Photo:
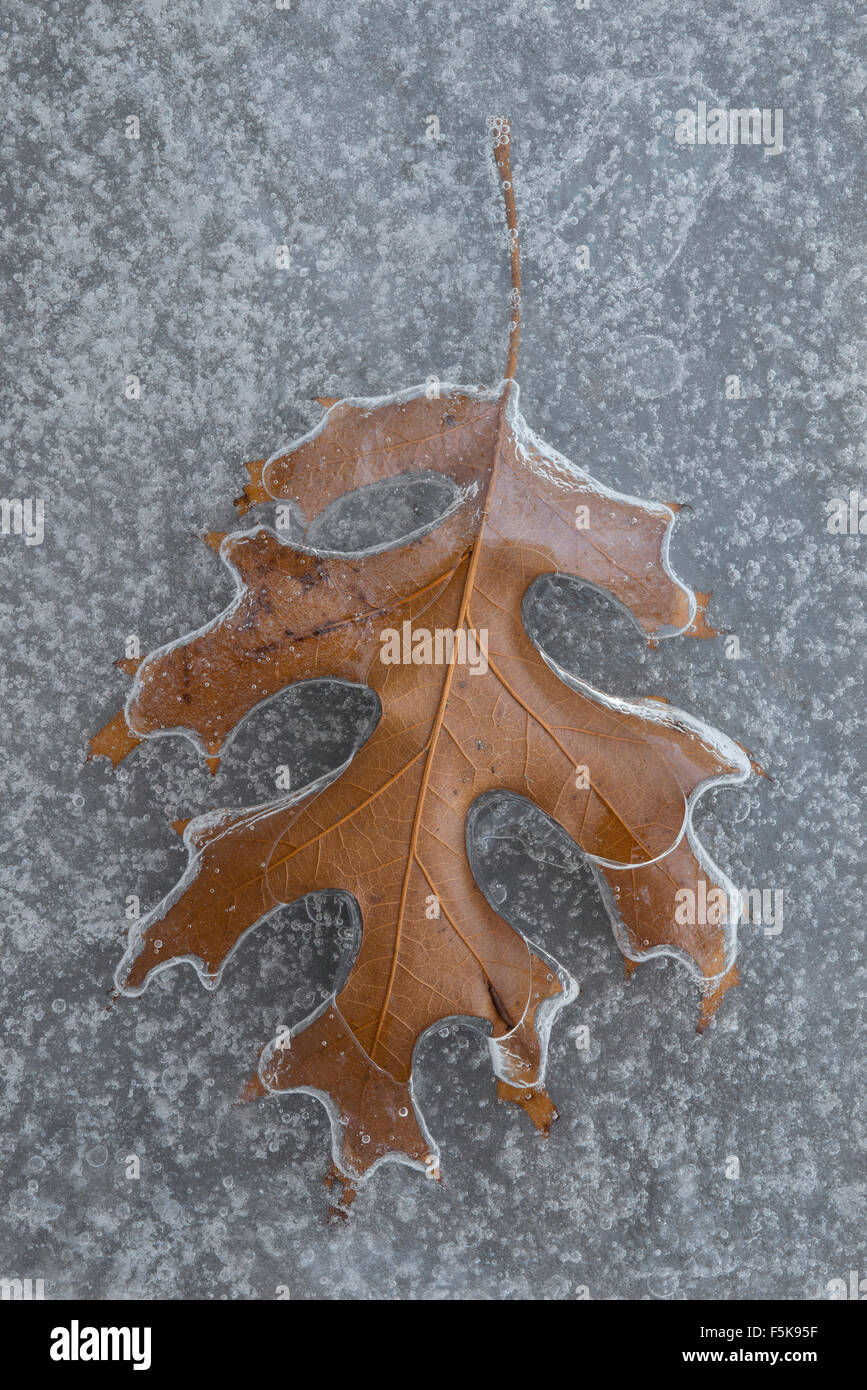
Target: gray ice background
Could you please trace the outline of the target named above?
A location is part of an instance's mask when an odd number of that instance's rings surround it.
[[[864,964],[864,538],[828,535],[825,503],[863,484],[864,29],[854,4],[769,0],[593,0],[584,12],[564,1],[326,3],[7,1],[3,8],[3,201],[7,212],[2,494],[46,498],[48,532],[41,548],[3,536],[2,1103],[0,1110],[0,1276],[46,1279],[48,1297],[271,1299],[282,1285],[297,1299],[570,1299],[585,1285],[592,1299],[827,1298],[827,1280],[866,1271],[862,1128],[856,1074]],[[263,1041],[305,1015],[330,989],[352,925],[341,900],[285,908],[243,944],[214,996],[183,966],[107,1012],[129,893],[155,905],[185,865],[171,819],[272,797],[276,765],[290,764],[296,785],[341,761],[369,707],[363,696],[286,694],[245,724],[215,780],[182,739],[140,747],[119,770],[84,761],[87,739],[120,705],[127,681],[112,665],[133,631],[146,651],[199,625],[228,602],[231,579],[194,533],[230,524],[244,460],[269,453],[320,418],[314,396],[384,393],[428,378],[494,384],[505,362],[508,264],[485,120],[510,116],[525,281],[520,404],[535,431],[609,485],[652,499],[690,501],[672,548],[677,572],[714,594],[711,618],[740,637],[741,660],[726,660],[722,643],[669,642],[651,653],[621,615],[558,580],[539,596],[537,627],[559,660],[618,694],[663,693],[752,748],[774,778],[708,799],[698,824],[711,851],[739,885],[784,890],[784,932],[742,931],[741,978],[706,1036],[695,1036],[698,994],[673,960],[646,963],[630,983],[581,855],[543,820],[488,806],[482,852],[507,916],[576,975],[582,994],[554,1027],[548,1083],[562,1117],[545,1143],[516,1108],[497,1104],[483,1037],[452,1024],[419,1048],[418,1097],[443,1154],[442,1186],[401,1165],[378,1171],[342,1229],[325,1224],[326,1112],[308,1096],[233,1106]],[[681,148],[673,142],[673,111],[701,100],[784,109],[784,150]],[[372,519],[381,540],[398,535],[431,499],[407,497]],[[728,374],[741,375],[744,398],[724,399]],[[144,384],[139,402],[123,398],[128,373]],[[125,1178],[125,1155],[140,1156],[141,1180]],[[579,243],[591,246],[591,269],[574,267]],[[140,117],[140,140],[125,139],[126,116]],[[274,267],[279,244],[291,247],[290,269]],[[739,1156],[740,1180],[725,1179],[727,1156]]]

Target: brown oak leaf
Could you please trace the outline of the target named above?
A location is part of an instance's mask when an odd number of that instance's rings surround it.
[[[746,779],[752,761],[735,742],[661,701],[608,696],[559,668],[529,637],[521,616],[528,588],[544,574],[570,573],[606,591],[628,609],[649,637],[713,635],[703,619],[707,600],[675,579],[667,548],[676,508],[612,493],[534,436],[518,412],[517,367],[520,282],[508,125],[495,125],[495,152],[511,234],[512,316],[506,378],[494,391],[444,385],[436,396],[422,387],[380,399],[331,401],[319,426],[271,458],[252,464],[240,510],[270,498],[290,501],[309,518],[344,494],[408,473],[434,472],[454,483],[454,504],[436,527],[385,549],[345,556],[285,542],[267,527],[209,539],[237,578],[235,601],[207,627],[153,653],[136,668],[127,706],[91,743],[116,763],[142,739],[175,731],[195,740],[214,768],[232,733],[253,709],[294,682],[323,677],[366,683],[380,697],[381,720],[362,748],[326,781],[263,806],[213,813],[179,824],[190,856],[185,876],[164,901],[134,929],[117,977],[119,991],[139,995],[155,972],[185,959],[212,988],[241,936],[281,906],[313,892],[341,888],[356,900],[362,925],[361,944],[345,985],[309,1018],[265,1047],[246,1096],[303,1089],[324,1100],[332,1123],[332,1184],[345,1211],[358,1181],[383,1160],[397,1158],[438,1176],[440,1157],[413,1095],[413,1055],[420,1038],[445,1018],[468,1017],[490,1025],[489,1046],[500,1097],[520,1103],[543,1132],[557,1115],[544,1087],[546,1045],[553,1018],[577,989],[567,972],[502,918],[475,882],[467,852],[468,814],[485,792],[506,791],[530,800],[567,831],[592,865],[629,970],[654,954],[673,954],[690,965],[702,988],[701,1028],[735,980],[737,893],[697,842],[691,821],[696,801],[708,787]],[[731,909],[715,924],[679,924],[674,917],[678,890],[707,894],[720,888]]]

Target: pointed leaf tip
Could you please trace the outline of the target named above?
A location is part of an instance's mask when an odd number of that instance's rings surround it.
[[[559,1117],[559,1113],[544,1086],[540,1084],[533,1087],[514,1086],[502,1080],[498,1080],[498,1097],[500,1101],[518,1104],[524,1110],[537,1130],[545,1137],[549,1136],[551,1127]]]
[[[145,659],[142,656],[135,658],[120,658],[113,663],[115,667],[123,672],[130,677],[134,677]]]
[[[90,750],[89,758],[104,756],[110,758],[114,768],[143,741],[130,732],[126,717],[125,711],[121,710],[95,735],[89,740]]]
[[[251,480],[234,500],[233,504],[241,516],[245,515],[253,506],[272,500],[271,496],[265,487],[263,482],[264,472],[267,460],[263,459],[246,462],[245,466]]]
[[[736,963],[729,970],[712,991],[703,994],[700,1015],[696,1029],[697,1033],[702,1034],[710,1024],[728,990],[739,984],[739,972]]]
[[[251,1076],[238,1096],[235,1103],[239,1105],[253,1102],[263,1098],[269,1094],[268,1090],[263,1084],[259,1075],[256,1073]]]

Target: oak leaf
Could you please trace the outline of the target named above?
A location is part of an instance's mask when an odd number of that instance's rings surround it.
[[[495,152],[511,231],[512,318],[506,378],[494,391],[451,385],[368,400],[332,400],[316,428],[275,455],[252,465],[239,508],[278,498],[312,518],[336,498],[408,473],[432,472],[452,480],[454,503],[437,526],[388,548],[349,556],[288,543],[267,527],[209,539],[236,577],[235,601],[207,627],[154,653],[137,666],[127,707],[91,743],[116,763],[143,739],[176,731],[193,739],[214,768],[232,733],[253,709],[294,682],[326,676],[366,684],[379,696],[382,718],[362,748],[327,780],[276,802],[178,823],[190,856],[185,876],[133,932],[116,980],[122,993],[140,994],[157,971],[185,959],[212,988],[241,936],[277,909],[310,892],[340,888],[356,899],[362,924],[361,945],[344,986],[309,1018],[264,1048],[247,1096],[302,1089],[325,1100],[332,1126],[333,1165],[330,1177],[345,1210],[358,1181],[384,1159],[397,1158],[439,1175],[439,1156],[413,1095],[413,1055],[420,1038],[445,1018],[470,1017],[490,1026],[489,1046],[500,1097],[520,1103],[543,1132],[557,1115],[544,1087],[546,1044],[554,1017],[577,990],[568,972],[502,918],[476,883],[466,851],[472,808],[486,792],[506,791],[530,800],[568,832],[592,865],[629,970],[660,952],[686,960],[702,986],[702,1027],[735,980],[736,891],[696,841],[691,814],[706,788],[749,776],[750,756],[730,739],[661,701],[608,696],[558,667],[529,637],[521,605],[533,581],[552,573],[574,574],[627,607],[649,638],[714,635],[703,618],[708,595],[696,595],[673,575],[667,554],[676,507],[639,501],[610,491],[534,436],[519,413],[516,381],[520,281],[507,125],[495,128]],[[719,923],[682,925],[674,921],[677,891],[708,892],[721,887],[733,907]]]

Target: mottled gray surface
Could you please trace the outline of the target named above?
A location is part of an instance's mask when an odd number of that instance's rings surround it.
[[[553,3],[249,3],[6,3],[3,16],[3,190],[10,223],[2,411],[3,495],[46,498],[45,544],[0,536],[4,616],[0,1276],[45,1277],[48,1296],[268,1298],[283,1284],[298,1298],[569,1298],[583,1284],[594,1299],[826,1297],[827,1280],[867,1266],[855,1061],[863,976],[863,538],[828,535],[824,504],[863,482],[863,110],[864,63],[855,4],[779,0]],[[172,818],[270,797],[276,764],[291,763],[296,781],[340,762],[366,705],[285,695],[247,722],[213,782],[186,742],[161,740],[135,752],[118,772],[84,760],[87,737],[118,707],[126,682],[111,666],[132,631],[147,650],[198,625],[228,601],[230,578],[192,533],[228,523],[244,460],[268,452],[319,418],[314,395],[381,393],[428,377],[495,383],[504,364],[508,268],[484,121],[492,113],[511,116],[525,281],[521,408],[536,431],[607,483],[644,496],[693,502],[672,549],[679,574],[715,593],[712,616],[739,635],[742,659],[726,660],[721,643],[670,642],[651,654],[618,614],[585,611],[560,581],[540,615],[562,659],[617,693],[665,693],[755,750],[775,779],[708,799],[700,828],[737,884],[785,890],[784,932],[743,931],[742,979],[708,1034],[696,1038],[697,991],[674,961],[648,962],[625,987],[621,959],[588,874],[543,823],[491,843],[512,918],[574,973],[583,992],[554,1029],[548,1082],[563,1116],[546,1144],[515,1108],[498,1106],[480,1035],[453,1027],[423,1043],[418,1060],[420,1101],[444,1155],[442,1187],[396,1165],[377,1172],[342,1230],[324,1225],[328,1128],[323,1108],[306,1096],[239,1109],[231,1104],[275,1024],[299,1020],[330,988],[348,921],[337,900],[315,922],[302,903],[282,911],[244,943],[213,996],[184,968],[164,973],[144,997],[105,1011],[129,893],[155,904],[184,866]],[[673,111],[701,100],[784,109],[785,151],[675,146]],[[724,399],[728,374],[742,376],[743,399]],[[123,399],[128,373],[144,383],[139,402]],[[141,1156],[141,1180],[124,1177],[128,1153]],[[590,1026],[590,1051],[575,1050],[577,1024]],[[574,267],[578,243],[591,246],[590,270]],[[140,117],[140,140],[125,139],[126,116]],[[275,269],[275,246],[286,243],[291,268]],[[441,138],[424,138],[428,115],[439,116]],[[740,1158],[739,1182],[723,1175],[731,1154]]]

